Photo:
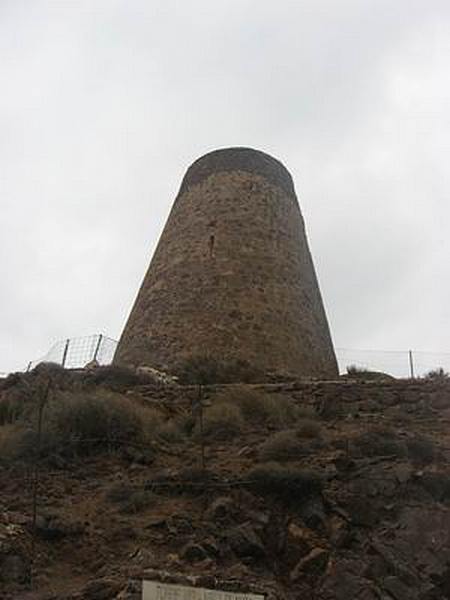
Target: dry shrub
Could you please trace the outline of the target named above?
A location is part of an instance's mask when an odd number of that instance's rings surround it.
[[[431,370],[424,375],[424,379],[429,381],[438,382],[446,382],[450,380],[450,374],[441,367]]]
[[[242,431],[243,423],[243,419],[241,411],[239,407],[225,402],[218,402],[204,411],[203,424],[203,431],[206,436],[220,440],[229,439],[237,435]]]
[[[134,487],[128,483],[122,482],[118,482],[109,489],[106,495],[106,499],[111,502],[118,505],[121,513],[137,513],[155,504],[156,498],[152,492],[139,488]]]
[[[298,436],[296,430],[287,430],[278,432],[268,438],[261,446],[259,452],[259,457],[265,461],[275,460],[280,461],[298,460],[303,456],[309,453],[307,448],[304,443]]]
[[[404,458],[407,454],[407,450],[406,445],[398,436],[394,429],[379,427],[362,433],[351,440],[350,449],[353,456],[373,457],[382,456],[395,456],[399,458]]]
[[[9,441],[10,457],[28,460],[34,458],[39,447],[39,457],[43,459],[54,457],[70,458],[79,455],[91,454],[123,447],[127,445],[136,446],[145,445],[149,437],[158,426],[157,417],[153,411],[138,407],[129,399],[113,393],[102,391],[102,393],[80,394],[60,393],[45,405],[43,412],[42,429],[40,443],[38,445],[37,420],[37,411],[15,429],[14,439]]]
[[[252,424],[264,424],[279,427],[290,425],[299,418],[300,412],[298,408],[290,398],[280,396],[276,397],[254,388],[242,386],[232,386],[220,392],[216,397],[215,402],[220,403],[225,403],[236,406],[239,408],[245,420]]]
[[[428,464],[434,462],[437,452],[434,443],[430,440],[422,436],[418,436],[407,441],[406,446],[407,444],[408,455],[411,461],[418,464]]]
[[[183,430],[183,424],[180,422],[172,420],[161,424],[156,432],[157,437],[165,442],[170,443],[180,443],[186,440],[186,434]]]
[[[147,490],[140,489],[134,491],[126,503],[122,504],[121,508],[121,512],[129,514],[134,514],[142,511],[146,509],[154,506],[158,500],[156,495],[151,492]]]
[[[118,395],[105,393],[101,395],[94,394],[88,395],[68,395],[55,402],[48,417],[50,421],[50,428],[61,441],[71,445],[75,451],[82,452],[85,446],[98,445],[102,446],[125,442],[139,442],[144,440],[144,426],[140,412],[131,401]]]
[[[154,382],[150,376],[136,373],[133,369],[127,367],[116,365],[108,365],[99,367],[86,374],[86,383],[91,384],[96,386],[101,385],[114,391],[121,392],[133,387],[144,384],[150,384]]]
[[[438,502],[450,502],[450,477],[448,473],[440,471],[442,472],[427,472],[423,474],[423,476],[417,479],[418,483],[425,488],[432,497]]]
[[[247,478],[253,485],[256,490],[263,494],[273,494],[285,500],[296,502],[321,493],[323,485],[322,479],[319,474],[311,471],[292,467],[287,467],[274,462],[259,465],[248,472]]]
[[[309,439],[319,438],[321,435],[321,427],[319,423],[310,419],[303,419],[296,427],[296,435],[302,438]]]
[[[0,398],[0,426],[13,423],[19,419],[24,415],[26,407],[23,397],[16,394],[5,392]]]
[[[298,460],[303,456],[309,455],[320,443],[320,439],[321,429],[319,424],[310,420],[304,420],[294,429],[290,429],[278,432],[269,437],[261,446],[259,454],[262,460],[274,460],[281,461]]]
[[[19,425],[15,424],[5,424],[0,429],[0,462],[8,462],[16,457],[17,452],[18,441],[23,432],[23,428]]]

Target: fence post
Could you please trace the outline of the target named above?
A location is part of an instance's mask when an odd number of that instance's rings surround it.
[[[63,350],[62,364],[61,362],[63,369],[65,366],[70,342],[70,339],[67,339],[65,343],[64,352]]]
[[[413,354],[411,350],[409,350],[409,357],[410,375],[413,380],[415,377],[414,371]]]
[[[52,383],[51,378],[48,378],[46,382],[43,382],[40,394],[38,410],[38,417],[37,442],[34,451],[34,460],[32,486],[32,519],[31,562],[30,577],[33,578],[33,570],[35,563],[36,533],[37,535],[37,511],[39,487],[39,464],[41,448],[43,416],[45,406],[47,402]]]
[[[98,353],[100,348],[103,337],[103,334],[99,334],[93,357],[93,360],[97,360]]]
[[[27,366],[26,372],[29,372],[31,368],[32,364],[32,360],[31,362],[30,360]]]

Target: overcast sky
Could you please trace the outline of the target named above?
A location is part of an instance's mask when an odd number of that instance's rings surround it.
[[[450,0],[72,0],[0,0],[0,371],[19,369],[45,353],[57,339],[101,332],[118,339],[184,174],[191,161],[214,148],[239,145],[256,147],[279,158],[293,175],[334,340],[337,347],[450,351],[450,201],[449,196]]]

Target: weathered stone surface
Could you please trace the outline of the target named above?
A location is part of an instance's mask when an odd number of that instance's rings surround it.
[[[207,512],[207,517],[213,521],[221,521],[232,515],[235,509],[234,502],[232,498],[228,497],[219,497],[212,502]]]
[[[86,600],[111,600],[116,597],[122,586],[119,581],[109,578],[91,580],[84,588],[80,597]]]
[[[189,543],[182,549],[180,555],[182,559],[191,562],[195,562],[203,560],[209,556],[206,551],[202,545],[193,543]]]
[[[26,560],[25,557],[19,554],[12,554],[3,555],[1,547],[0,550],[0,582],[9,583],[9,582],[22,584],[27,583],[30,577],[30,568],[29,561]]]
[[[337,377],[337,366],[317,280],[307,242],[304,225],[290,175],[280,162],[264,153],[246,148],[231,148],[213,152],[199,159],[188,170],[118,346],[114,362],[135,367],[146,364],[171,373],[190,356],[206,355],[227,367],[239,361],[248,365],[262,380],[270,375]]]
[[[313,548],[306,556],[301,559],[290,575],[290,578],[293,582],[298,580],[306,575],[320,575],[325,569],[328,562],[328,551],[322,548]]]
[[[76,535],[80,535],[83,531],[84,527],[81,523],[74,521],[67,521],[56,515],[39,515],[36,520],[36,532],[43,538],[49,540],[56,540],[67,536]]]
[[[260,538],[253,528],[248,522],[244,524],[234,528],[228,532],[227,537],[228,542],[237,556],[242,557],[253,557],[257,558],[265,555],[265,548]]]

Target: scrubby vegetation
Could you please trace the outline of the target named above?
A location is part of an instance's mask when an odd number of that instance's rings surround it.
[[[59,392],[51,397],[42,408],[41,434],[38,433],[38,402],[27,406],[27,412],[23,411],[16,421],[16,426],[7,437],[3,436],[0,440],[2,457],[17,459],[30,460],[38,454],[41,459],[46,459],[58,457],[68,458],[117,449],[127,445],[145,445],[158,428],[161,422],[152,410],[139,408],[126,398],[112,392],[103,391],[95,393],[73,393]]]
[[[267,461],[274,460],[283,462],[288,461],[296,461],[309,454],[318,447],[317,441],[320,437],[321,428],[318,423],[311,421],[304,421],[299,424],[296,429],[290,429],[277,432],[268,438],[261,446],[259,452],[259,457],[263,460]]]
[[[223,440],[231,438],[241,433],[244,423],[241,411],[238,406],[224,402],[217,402],[205,411],[203,421],[203,432],[206,437]]]
[[[288,397],[274,397],[269,394],[255,388],[236,385],[228,388],[218,393],[215,399],[215,403],[224,403],[236,406],[241,412],[244,418],[249,424],[253,424],[259,426],[263,425],[275,427],[282,427],[289,426],[303,416],[302,410],[297,406]]]
[[[309,453],[309,449],[298,436],[296,430],[284,430],[276,433],[268,438],[261,446],[259,450],[259,457],[264,461],[276,460],[281,462],[298,460]]]
[[[439,382],[440,381],[448,381],[450,378],[450,374],[441,367],[438,368],[430,371],[424,375],[424,379],[431,381]]]
[[[86,374],[85,381],[85,385],[97,386],[101,385],[114,391],[121,392],[133,387],[153,383],[153,379],[148,375],[141,373],[137,373],[132,369],[117,365],[109,365],[99,367]]]
[[[351,454],[356,457],[361,456],[368,457],[389,456],[404,457],[408,454],[405,442],[399,438],[397,433],[393,430],[389,428],[379,427],[374,428],[360,434],[352,439],[350,445]]]
[[[147,490],[137,488],[128,483],[119,482],[111,487],[106,495],[106,499],[110,502],[118,505],[120,512],[127,514],[132,514],[140,512],[150,507],[154,506],[157,501],[157,497],[151,492]]]
[[[16,396],[9,396],[0,400],[0,426],[7,424],[11,424],[21,418],[24,413],[25,407],[25,403],[23,398]]]
[[[321,476],[317,473],[303,469],[283,466],[275,462],[270,462],[255,467],[248,472],[247,478],[253,485],[255,489],[264,494],[273,494],[279,496],[285,500],[298,502],[305,498],[321,493],[323,484]]]

